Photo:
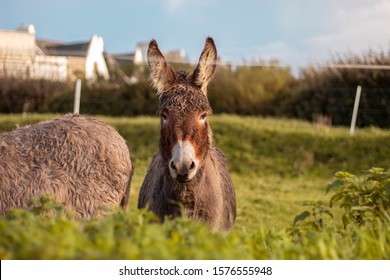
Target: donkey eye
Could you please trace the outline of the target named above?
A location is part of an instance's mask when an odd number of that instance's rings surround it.
[[[162,115],[161,113],[161,119],[163,124],[166,124],[168,121],[168,116],[167,115],[163,113]]]
[[[200,116],[199,121],[204,122],[206,119],[208,115],[206,112],[204,113]]]

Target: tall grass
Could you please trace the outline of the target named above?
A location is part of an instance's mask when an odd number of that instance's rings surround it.
[[[128,213],[117,211],[103,219],[88,221],[77,221],[61,212],[53,219],[19,210],[6,217],[0,218],[0,259],[7,259],[390,259],[390,228],[388,223],[380,223],[376,226],[350,224],[345,228],[342,222],[343,210],[335,206],[331,210],[333,218],[325,214],[322,229],[314,228],[311,224],[315,219],[310,216],[294,224],[294,219],[305,210],[312,211],[309,201],[314,201],[314,205],[324,205],[325,209],[333,194],[325,192],[328,184],[334,180],[334,174],[340,170],[359,174],[373,166],[390,168],[390,131],[373,128],[359,129],[352,138],[348,130],[342,127],[330,128],[299,121],[279,119],[217,115],[211,118],[215,142],[225,153],[229,162],[229,168],[236,188],[238,212],[237,222],[231,233],[227,235],[220,233],[211,234],[206,226],[181,218],[161,224],[157,223],[152,215],[136,209],[139,189],[153,153],[158,149],[158,119],[153,117],[121,118],[100,117],[104,121],[115,126],[128,143],[135,166]],[[54,117],[54,115],[28,115],[24,118],[18,115],[0,116],[0,131],[8,131],[16,127]]]

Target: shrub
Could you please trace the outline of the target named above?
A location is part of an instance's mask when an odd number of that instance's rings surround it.
[[[54,95],[60,92],[66,86],[62,83],[44,80],[37,80],[21,79],[10,77],[4,77],[0,79],[0,112],[5,113],[16,113],[39,112],[46,111],[49,100]]]
[[[359,226],[364,225],[377,226],[378,222],[386,223],[390,223],[390,170],[386,171],[382,168],[373,168],[368,171],[366,175],[361,177],[345,172],[336,172],[336,180],[328,186],[327,191],[335,190],[336,192],[331,198],[329,202],[330,207],[337,203],[345,211],[342,218],[344,226],[345,227],[351,222]]]
[[[311,202],[305,202],[303,205],[311,207],[311,211],[306,210],[295,217],[293,225],[295,226],[300,222],[306,221],[304,225],[319,231],[324,228],[324,215],[333,219],[333,214],[330,210],[334,205],[338,205],[343,211],[342,219],[343,229],[347,228],[348,225],[352,223],[356,226],[366,226],[374,229],[378,227],[378,224],[385,224],[390,225],[390,169],[386,171],[382,168],[372,168],[363,176],[357,176],[347,172],[340,171],[335,174],[336,180],[327,186],[326,193],[333,191],[335,192],[328,201],[329,209],[323,201]],[[312,219],[305,220],[310,217]]]
[[[292,89],[291,97],[282,105],[282,110],[287,116],[313,120],[313,116],[318,115],[327,116],[332,119],[332,123],[336,125],[349,125],[351,120],[357,86],[361,85],[363,89],[360,101],[359,110],[357,121],[357,126],[370,126],[389,127],[390,123],[390,111],[387,109],[390,102],[390,71],[380,69],[316,67],[308,67],[302,71],[301,76],[296,87]],[[390,65],[390,49],[386,52],[382,50],[378,51],[370,50],[360,55],[349,53],[334,57],[329,64],[344,65]]]
[[[245,115],[277,115],[281,113],[279,110],[279,104],[288,98],[290,89],[295,83],[295,78],[293,77],[289,68],[279,67],[278,63],[274,62],[272,66],[268,67],[252,66],[240,66],[234,69],[227,67],[219,67],[209,87],[208,94],[212,108],[215,113],[227,113]]]
[[[150,86],[142,83],[131,85],[122,85],[118,87],[108,84],[84,85],[82,89],[80,107],[80,112],[84,114],[93,115],[122,116],[151,115],[155,114],[158,102],[158,98]],[[67,91],[52,97],[48,106],[48,111],[54,113],[67,113],[72,111],[73,105],[73,91]]]

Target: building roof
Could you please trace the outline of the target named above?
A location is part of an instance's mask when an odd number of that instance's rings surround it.
[[[90,41],[87,41],[75,43],[70,43],[68,44],[56,41],[44,40],[38,39],[36,42],[38,46],[46,55],[63,56],[70,56],[83,57],[87,56],[88,48],[89,50]]]
[[[112,59],[119,63],[129,63],[133,61],[134,59],[134,52],[130,52],[132,53],[105,53],[106,58],[108,56]]]

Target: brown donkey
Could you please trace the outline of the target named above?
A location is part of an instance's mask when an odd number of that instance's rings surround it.
[[[109,213],[108,209],[113,207],[120,206],[125,210],[127,207],[133,168],[128,148],[125,141],[114,128],[90,117],[75,115],[68,115],[63,117],[20,128],[0,135],[0,215],[6,215],[10,209],[17,208],[30,209],[29,199],[33,197],[40,197],[44,195],[49,195],[64,206],[65,210],[74,212],[77,218],[88,219],[94,217],[99,217]]]
[[[208,223],[213,230],[230,230],[235,222],[236,214],[236,201],[234,188],[227,169],[227,162],[224,155],[212,142],[212,132],[209,124],[208,118],[212,111],[207,96],[207,86],[212,77],[216,67],[217,54],[215,45],[212,38],[207,38],[204,48],[195,71],[192,75],[183,71],[175,72],[166,62],[155,40],[150,41],[148,52],[148,61],[151,73],[151,78],[159,96],[159,104],[158,113],[161,117],[159,151],[154,155],[146,176],[140,190],[138,208],[148,207],[162,219],[166,216],[170,218],[180,216],[183,208],[187,217]]]

